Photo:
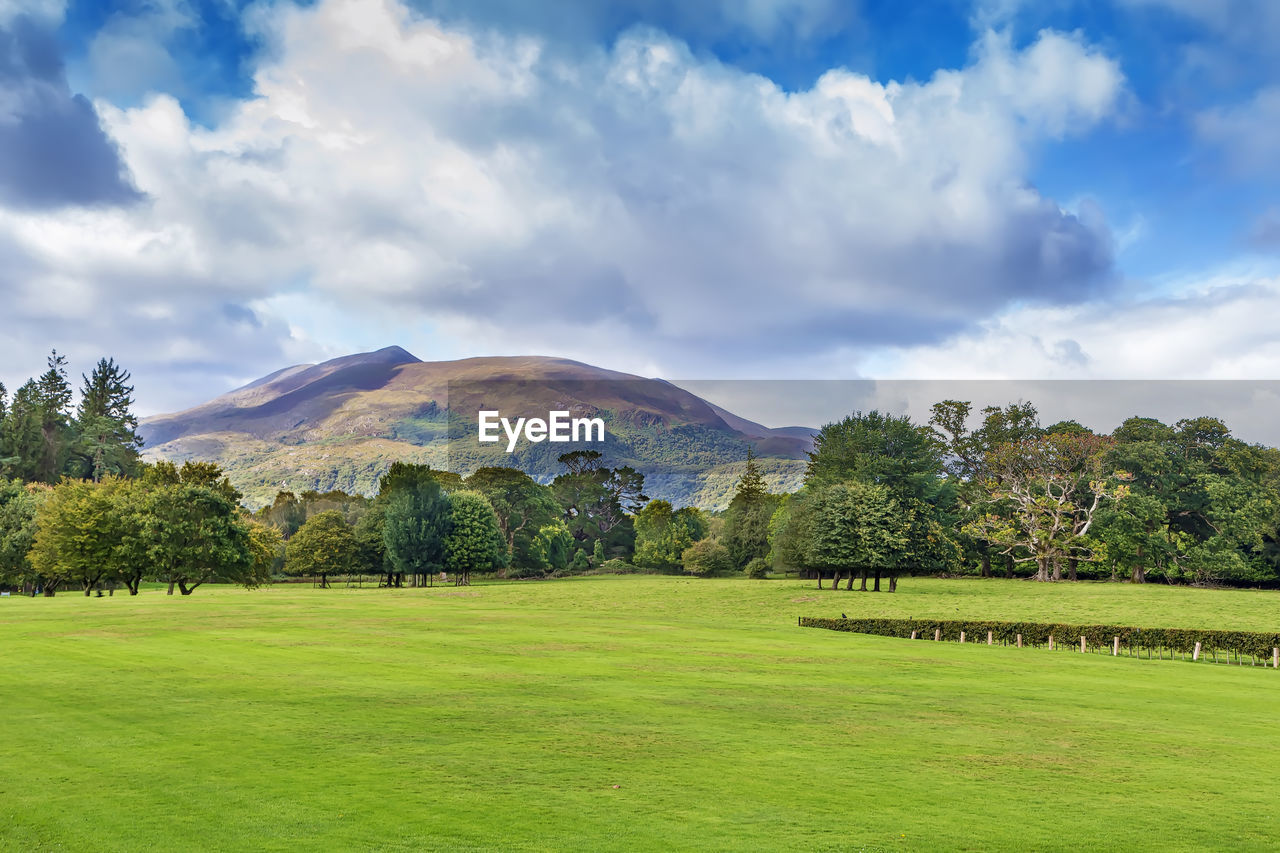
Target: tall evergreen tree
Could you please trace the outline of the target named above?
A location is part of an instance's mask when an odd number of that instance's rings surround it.
[[[779,504],[779,498],[769,493],[752,448],[749,447],[746,467],[725,516],[724,544],[727,549],[733,568],[741,569],[754,558],[766,558],[769,553],[768,531],[770,521]]]
[[[133,386],[129,384],[130,373],[110,359],[101,359],[89,376],[82,375],[81,399],[75,418],[77,437],[75,474],[97,481],[109,474],[130,476],[137,473],[142,440],[137,433],[138,422],[133,412]]]

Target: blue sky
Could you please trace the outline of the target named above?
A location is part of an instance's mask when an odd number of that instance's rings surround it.
[[[0,0],[0,287],[10,308],[0,319],[0,380],[13,389],[55,345],[79,366],[110,354],[134,370],[144,410],[187,406],[283,365],[399,343],[425,359],[540,352],[670,378],[1275,378],[1280,346],[1268,323],[1280,300],[1280,5],[1269,0],[973,0],[913,4],[824,0],[629,0],[612,4],[579,0],[322,0],[310,3],[162,0],[108,3]]]

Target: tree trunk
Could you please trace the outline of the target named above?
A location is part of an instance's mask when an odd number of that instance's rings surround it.
[[[880,592],[881,571],[877,569],[874,573],[874,582],[873,591]]]
[[[852,586],[854,579],[854,571],[850,570],[847,581],[846,590],[852,591]]]
[[[860,591],[867,591],[867,574],[865,569],[860,570],[860,581],[861,579]]]
[[[1145,568],[1143,564],[1143,557],[1144,555],[1142,546],[1139,546],[1136,553],[1138,561],[1133,570],[1131,580],[1134,583],[1146,583]]]
[[[1048,579],[1048,570],[1047,559],[1043,557],[1036,557],[1037,568],[1037,572],[1035,576],[1035,580],[1041,582],[1046,582]]]
[[[889,592],[896,592],[897,576],[892,574],[889,579]]]
[[[1078,558],[1072,556],[1068,561],[1069,580],[1073,582],[1079,581],[1077,572],[1078,566]]]
[[[817,583],[818,589],[823,589],[822,582],[822,574],[821,570],[816,572],[817,578]]]
[[[1052,581],[1057,582],[1061,581],[1061,558],[1055,557],[1053,561]]]
[[[184,580],[179,580],[178,584],[181,595],[186,596],[191,594],[200,584],[199,582],[194,584],[189,587],[186,584]]]
[[[125,578],[125,583],[129,590],[130,595],[137,595],[139,589],[141,577],[139,576]]]
[[[172,596],[174,592],[175,582],[172,578],[168,585],[167,595]]]
[[[981,558],[980,576],[984,578],[991,578],[991,566],[990,555],[988,551],[984,550],[982,551]]]
[[[831,589],[834,590],[838,589],[841,577],[841,571],[836,569],[833,573],[833,580],[832,584]]]

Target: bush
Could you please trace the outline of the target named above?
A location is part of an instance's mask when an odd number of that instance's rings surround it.
[[[749,578],[754,579],[763,579],[769,576],[769,564],[764,558],[756,557],[749,561],[744,570],[744,574]]]
[[[1090,648],[1110,647],[1118,636],[1121,646],[1130,649],[1169,649],[1176,652],[1191,653],[1199,641],[1203,655],[1219,651],[1270,659],[1273,648],[1280,647],[1280,633],[1152,628],[1110,625],[1051,624],[1047,623],[872,618],[868,619],[841,619],[800,617],[799,626],[893,637],[909,638],[914,630],[918,637],[932,638],[937,629],[944,640],[958,640],[961,631],[965,631],[972,642],[984,642],[988,631],[992,632],[994,641],[1012,644],[1020,633],[1025,645],[1044,645],[1052,635],[1061,645],[1078,644],[1082,636]]]
[[[635,566],[623,560],[616,558],[612,558],[601,563],[596,572],[602,574],[633,574],[639,571]]]
[[[707,576],[724,573],[732,570],[730,554],[727,548],[718,541],[711,539],[703,539],[684,549],[681,555],[681,560],[685,570],[691,574]]]

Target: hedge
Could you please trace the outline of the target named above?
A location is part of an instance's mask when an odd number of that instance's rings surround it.
[[[1203,655],[1217,651],[1270,659],[1274,648],[1280,647],[1280,633],[1153,628],[1112,625],[1086,625],[1058,623],[873,618],[863,619],[844,619],[800,617],[799,626],[909,639],[914,630],[918,637],[932,639],[939,629],[943,640],[957,640],[963,630],[970,642],[985,643],[987,631],[992,632],[994,641],[1013,644],[1020,633],[1024,645],[1044,645],[1051,635],[1062,646],[1077,645],[1083,636],[1090,648],[1110,648],[1117,636],[1122,647],[1134,649],[1169,649],[1175,652],[1191,653],[1198,641]]]

